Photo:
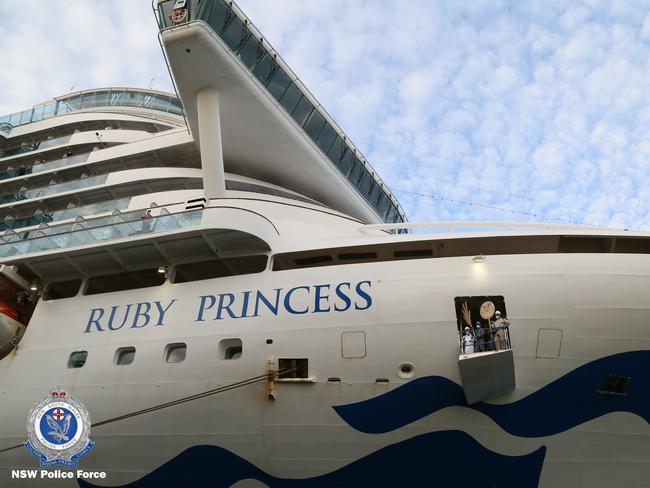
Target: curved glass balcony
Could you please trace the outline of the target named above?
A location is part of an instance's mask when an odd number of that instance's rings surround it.
[[[126,196],[126,198],[114,199],[104,201],[88,205],[78,206],[30,215],[20,215],[11,218],[7,218],[2,222],[0,222],[0,231],[4,231],[8,229],[20,229],[46,223],[54,222],[76,218],[80,216],[100,214],[124,209],[129,205],[131,198]],[[21,235],[31,235],[30,233],[38,231],[38,229],[25,232],[21,232]]]
[[[137,90],[113,88],[113,89],[92,90],[68,95],[34,107],[24,111],[0,117],[0,131],[3,124],[9,124],[14,127],[89,108],[104,107],[135,107],[146,108],[182,116],[182,105],[177,98],[158,93],[141,90]]]
[[[78,189],[103,184],[106,180],[109,174],[105,174],[68,182],[50,185],[46,187],[42,187],[20,191],[20,192],[7,195],[0,197],[0,204],[2,204],[35,198],[44,196]]]
[[[279,103],[328,158],[350,182],[384,221],[397,223],[405,221],[405,215],[394,198],[377,177],[363,161],[362,156],[358,153],[338,127],[333,126],[324,115],[323,109],[312,103],[313,98],[306,93],[294,74],[284,69],[277,61],[267,42],[258,37],[250,28],[250,23],[239,15],[230,2],[222,0],[191,0],[186,3],[187,14],[183,22],[198,20],[206,22],[243,64]],[[176,0],[167,0],[159,3],[157,19],[160,29],[179,25],[170,20]]]
[[[11,168],[0,174],[0,180],[12,178],[25,175],[34,174],[54,169],[65,166],[75,165],[86,161],[90,155],[90,152],[86,152],[78,155],[60,158],[31,166],[18,168]]]
[[[72,138],[72,133],[64,136],[47,139],[39,142],[28,144],[24,144],[18,147],[5,150],[6,151],[0,151],[0,158],[4,158],[21,154],[37,150],[44,150],[53,147],[66,144]]]
[[[63,224],[43,228],[32,232],[20,234],[13,232],[5,233],[0,239],[0,258],[4,258],[37,252],[50,251],[85,245],[93,244],[126,237],[150,234],[195,226],[201,223],[203,209],[199,209],[170,214],[166,209],[162,208],[157,216],[145,217],[144,210],[140,210],[87,220],[82,219],[73,223]]]

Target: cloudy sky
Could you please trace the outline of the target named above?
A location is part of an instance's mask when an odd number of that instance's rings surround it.
[[[405,207],[410,220],[527,220],[583,223],[650,230],[650,85],[650,3],[639,1],[521,1],[475,0],[469,1],[291,0],[238,0],[241,7],[366,156]],[[0,3],[0,36],[4,48],[0,73],[0,114],[21,110],[48,98],[74,90],[103,86],[141,86],[172,90],[157,40],[157,31],[149,0],[75,1],[23,0]]]

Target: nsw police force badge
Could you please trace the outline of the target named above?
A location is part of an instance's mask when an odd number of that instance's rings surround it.
[[[89,439],[90,426],[91,424],[89,415],[84,405],[70,397],[65,390],[58,387],[56,391],[52,391],[49,396],[36,403],[31,410],[27,421],[28,441],[23,444],[29,453],[39,458],[41,467],[47,467],[59,464],[69,467],[76,467],[79,459],[88,453],[92,448],[94,443]]]

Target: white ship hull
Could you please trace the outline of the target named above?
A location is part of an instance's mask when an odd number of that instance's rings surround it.
[[[294,479],[296,486],[376,486],[378,479],[386,486],[535,486],[545,487],[644,486],[650,476],[650,406],[647,393],[634,388],[647,387],[650,331],[646,320],[650,262],[644,255],[497,255],[478,265],[469,258],[432,259],[273,272],[118,293],[39,303],[18,351],[0,362],[1,388],[5,399],[2,446],[24,442],[24,422],[31,405],[56,385],[63,385],[89,408],[94,423],[264,373],[268,357],[308,357],[312,382],[275,384],[276,400],[268,399],[264,382],[99,427],[90,432],[97,445],[83,462],[84,469],[106,470],[109,477],[98,485],[117,486],[141,480],[136,486],[159,486],[156,475],[199,478],[212,486],[226,486],[249,477],[260,481],[256,486],[282,486]],[[491,416],[474,406],[459,405],[455,391],[442,384],[417,382],[437,376],[460,385],[454,296],[502,294],[508,304],[517,389],[488,403],[507,405],[547,390],[539,401]],[[350,282],[370,281],[371,306],[366,309],[296,315],[284,311],[247,318],[196,321],[201,295]],[[91,308],[177,298],[161,326],[85,332]],[[601,380],[569,389],[556,381],[563,376],[575,374],[600,359],[619,354],[609,373],[631,376],[630,394],[622,398],[604,398],[597,394]],[[561,353],[557,359],[537,358],[539,329],[562,329]],[[341,356],[341,333],[362,330],[366,338],[366,357],[347,359]],[[12,469],[33,468],[36,461],[21,448],[1,455],[3,478],[9,481]],[[216,356],[219,340],[241,337],[244,351],[240,360],[224,361]],[[180,364],[164,364],[162,357],[166,343],[187,342],[187,359]],[[117,346],[136,346],[134,368],[116,367],[110,362]],[[383,409],[382,396],[416,384],[399,402],[401,409]],[[81,349],[90,352],[83,369],[65,369],[69,352]],[[447,407],[414,413],[418,403],[430,402],[433,394]],[[397,366],[405,361],[415,365],[414,379],[399,378]],[[294,309],[315,309],[307,293],[291,302]],[[581,402],[605,404],[591,412],[580,411]],[[454,470],[454,460],[478,469]],[[345,413],[332,407],[359,404]],[[549,412],[547,419],[536,414],[540,408]]]
[[[409,235],[404,209],[355,145],[235,4],[221,0],[158,0],[154,4],[164,56],[178,94],[114,87],[70,93],[0,118],[0,309],[20,320],[0,328],[0,486],[50,486],[55,476],[61,485],[152,487],[181,486],[240,487],[484,487],[541,488],[648,487],[650,478],[650,234],[584,227],[518,223],[437,223],[434,227],[484,230]],[[87,449],[85,414],[33,408],[59,386],[85,407],[90,415],[92,448],[79,462],[79,470],[105,474],[105,479],[80,478],[59,465],[43,468],[22,443],[41,435],[66,461]],[[495,302],[511,322],[507,350],[459,355],[459,329],[494,325]]]

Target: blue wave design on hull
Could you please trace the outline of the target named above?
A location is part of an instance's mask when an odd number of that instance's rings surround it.
[[[467,406],[462,387],[446,378],[437,376],[419,378],[377,397],[357,403],[333,407],[342,418],[355,429],[367,433],[385,433],[401,427],[449,406],[464,406],[486,414],[508,433],[523,437],[543,437],[563,432],[578,425],[611,412],[628,412],[638,415],[650,424],[650,351],[632,351],[597,359],[579,367],[522,399],[508,404],[496,405],[483,402]],[[607,375],[628,376],[631,380],[625,396],[601,395],[597,393]]]
[[[272,488],[391,487],[415,487],[432,486],[462,488],[496,487],[505,488],[537,488],[546,450],[544,446],[525,456],[506,456],[488,450],[470,436],[462,431],[453,430],[427,433],[383,448],[333,472],[317,477],[302,479],[290,479],[271,476],[242,458],[221,447],[213,446],[195,446],[183,452],[151,473],[132,483],[122,486],[132,488],[159,488],[169,486],[208,486],[212,488],[228,487],[240,480],[253,479],[260,481]],[[96,486],[80,480],[80,487],[91,487]]]

